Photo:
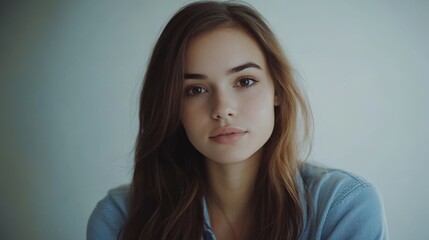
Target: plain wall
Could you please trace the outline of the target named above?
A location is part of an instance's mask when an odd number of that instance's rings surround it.
[[[170,16],[187,1],[2,1],[0,8],[0,188],[0,239],[84,239],[88,218],[97,201],[105,195],[108,189],[130,181],[132,173],[133,149],[137,129],[139,92],[148,57],[158,35]],[[429,98],[426,93],[429,89],[429,1],[248,1],[265,16],[280,40],[296,72],[297,77],[306,89],[315,119],[314,147],[310,159],[334,167],[346,169],[362,176],[375,184],[383,197],[391,239],[428,239],[429,189],[426,185],[429,149]]]

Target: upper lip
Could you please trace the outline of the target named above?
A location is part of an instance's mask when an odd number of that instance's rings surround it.
[[[216,129],[212,132],[211,133],[209,137],[211,138],[216,137],[222,135],[238,133],[243,133],[247,132],[243,130],[238,128],[232,127],[221,127]]]

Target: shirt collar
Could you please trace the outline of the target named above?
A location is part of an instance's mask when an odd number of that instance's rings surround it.
[[[305,193],[306,193],[304,181],[301,172],[306,170],[302,169],[300,169],[305,167],[304,163],[297,171],[296,174],[296,182],[299,194],[300,201],[302,209],[303,215],[303,226],[302,230],[306,228],[307,218],[307,203]],[[205,240],[216,240],[212,227],[211,228],[210,218],[209,214],[205,197],[203,195],[202,200],[203,212],[204,220],[203,235],[202,239]]]
[[[203,210],[204,221],[203,232],[203,240],[216,240],[216,238],[213,232],[213,230],[211,226],[209,214],[205,197],[203,196],[202,200]]]

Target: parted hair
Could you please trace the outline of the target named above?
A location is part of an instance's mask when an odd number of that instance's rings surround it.
[[[188,4],[178,11],[170,20],[161,33],[153,49],[146,72],[140,97],[139,122],[139,132],[136,140],[134,172],[131,187],[128,218],[118,238],[125,239],[163,239],[202,239],[204,221],[202,205],[205,185],[205,176],[204,157],[192,145],[188,139],[181,122],[181,103],[183,95],[182,85],[185,63],[185,52],[192,39],[202,34],[223,27],[244,30],[255,40],[264,54],[274,85],[275,92],[280,104],[275,107],[275,122],[273,132],[263,148],[263,155],[254,188],[253,200],[254,204],[251,236],[255,239],[297,239],[302,229],[304,216],[302,195],[299,191],[296,178],[301,164],[300,147],[302,142],[309,142],[312,122],[310,109],[302,91],[294,80],[292,70],[275,36],[262,16],[250,5],[238,2],[226,2],[205,1]]]

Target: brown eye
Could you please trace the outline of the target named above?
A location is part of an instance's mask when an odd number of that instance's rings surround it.
[[[206,90],[202,87],[198,86],[193,86],[195,87],[191,87],[187,89],[186,88],[185,94],[188,96],[194,96],[202,94],[208,91]]]
[[[236,86],[241,87],[249,87],[256,83],[256,80],[253,79],[248,77],[244,77],[246,78],[243,78],[237,81]]]

